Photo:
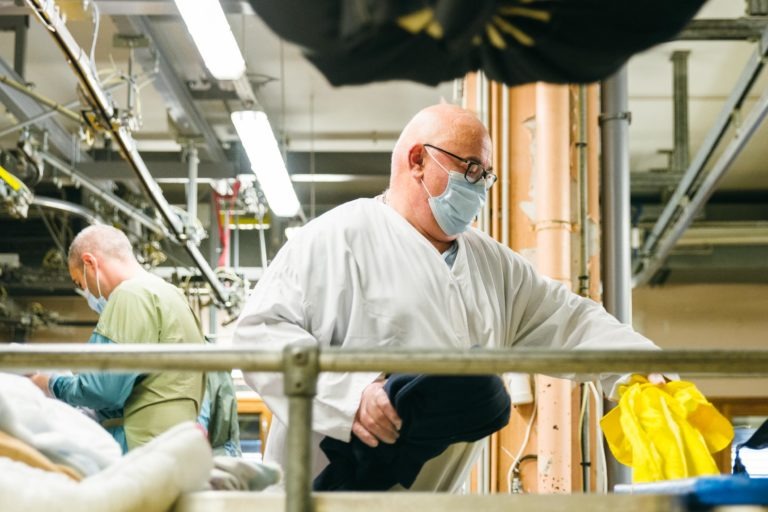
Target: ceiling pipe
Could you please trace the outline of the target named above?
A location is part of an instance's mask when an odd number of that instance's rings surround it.
[[[601,114],[599,118],[601,130],[603,210],[601,217],[603,221],[602,253],[603,257],[603,302],[605,309],[621,322],[631,325],[631,310],[630,195],[629,145],[628,131],[631,115],[628,109],[628,79],[626,65],[601,83]],[[631,482],[631,470],[620,464],[610,453],[606,452],[607,474],[609,490],[618,484]],[[606,401],[606,410],[614,405]]]
[[[55,4],[44,0],[27,0],[28,4],[34,9],[41,22],[45,24],[54,39],[63,51],[85,90],[91,97],[101,116],[123,156],[130,164],[146,192],[169,227],[174,237],[184,248],[211,287],[216,303],[228,309],[232,306],[228,299],[228,293],[214,273],[196,245],[186,235],[185,228],[179,217],[172,211],[157,183],[153,179],[144,161],[136,148],[136,144],[129,131],[120,121],[111,100],[107,96],[93,72],[86,52],[79,46],[66,27]]]
[[[80,205],[70,202],[48,197],[36,196],[32,200],[32,204],[44,208],[75,215],[82,218],[92,225],[99,224],[103,224],[95,212]]]
[[[42,157],[43,161],[61,173],[69,177],[77,185],[87,190],[92,194],[152,232],[165,238],[171,236],[167,228],[161,223],[156,220],[149,217],[138,208],[111,193],[106,191],[103,186],[91,180],[82,174],[54,156],[44,152],[39,152],[35,155]]]

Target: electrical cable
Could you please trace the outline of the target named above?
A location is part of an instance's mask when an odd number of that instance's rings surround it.
[[[519,462],[528,443],[530,438],[537,413],[536,400],[532,401],[533,411],[526,427],[526,431],[517,453],[514,457],[512,455],[506,448],[502,446],[502,449],[508,456],[513,457],[513,460],[509,468],[507,475],[507,481],[510,490],[512,487],[513,470]]]
[[[100,12],[95,0],[92,0],[90,4],[93,10],[94,32],[92,38],[92,43],[89,56],[90,56],[90,61],[93,72],[98,76],[96,69],[95,52],[99,32],[100,22]]]
[[[596,423],[596,438],[600,441],[596,443],[596,470],[598,486],[596,488],[598,493],[608,493],[607,470],[607,464],[602,431],[600,427],[599,420]],[[596,414],[596,418],[602,418],[604,414],[602,385],[599,383],[588,382],[587,385],[594,397],[596,405],[595,410]]]

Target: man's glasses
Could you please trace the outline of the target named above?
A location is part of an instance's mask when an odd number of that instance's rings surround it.
[[[497,179],[497,176],[491,172],[492,168],[485,168],[478,162],[474,160],[463,158],[437,146],[426,143],[423,145],[441,152],[461,162],[466,165],[466,169],[464,171],[464,176],[467,182],[474,184],[482,180],[484,181],[485,188],[486,190],[490,189]]]

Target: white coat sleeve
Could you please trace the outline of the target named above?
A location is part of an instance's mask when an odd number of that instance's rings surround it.
[[[560,283],[537,274],[530,265],[515,255],[513,260],[512,305],[509,309],[511,330],[509,343],[515,347],[534,348],[605,350],[660,350],[654,343],[611,315],[598,303],[579,296]],[[616,374],[601,374],[600,378],[606,393],[610,390],[609,397],[615,397],[615,384],[621,376]],[[578,379],[590,379],[598,376],[578,375]]]
[[[326,318],[331,325],[337,315],[343,316],[344,305],[336,302],[344,294],[344,290],[332,284],[334,270],[325,268],[304,251],[294,249],[281,251],[257,284],[248,300],[235,329],[233,340],[235,344],[251,344],[261,349],[281,350],[290,343],[300,341],[331,345],[326,339],[318,340],[310,331],[312,313],[306,297],[308,288],[312,288],[315,293],[327,294],[325,301],[313,294],[313,301],[323,303],[314,305],[315,311],[314,316]],[[317,391],[313,409],[313,430],[318,433],[349,442],[353,420],[358,409],[363,389],[379,377],[379,373],[321,373],[318,380]],[[282,373],[252,372],[244,374],[246,382],[258,392],[270,409],[284,424],[288,425],[288,400],[284,393]],[[322,286],[312,286],[316,281],[320,281]],[[325,309],[321,314],[316,313],[318,308]]]

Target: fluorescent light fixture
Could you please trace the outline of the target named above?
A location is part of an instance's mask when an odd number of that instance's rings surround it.
[[[334,183],[357,182],[381,182],[389,179],[389,175],[372,175],[338,174],[327,174],[318,173],[314,174],[291,174],[291,180],[295,183]]]
[[[287,171],[286,167],[266,115],[263,111],[238,111],[232,113],[231,118],[251,164],[251,169],[254,171],[271,209],[275,215],[282,217],[292,217],[298,214],[300,205]]]
[[[241,53],[222,8],[219,0],[175,0],[176,5],[189,32],[210,73],[218,80],[235,80],[241,77],[245,71],[245,63]]]

